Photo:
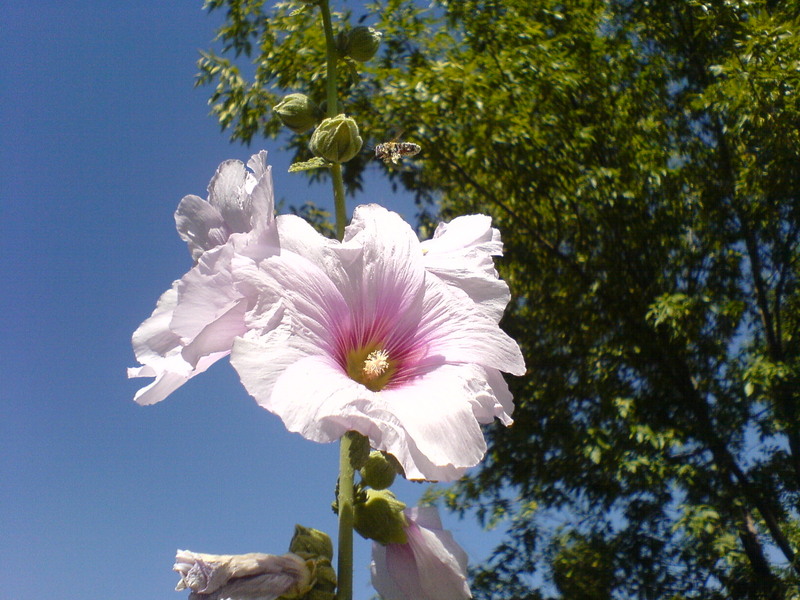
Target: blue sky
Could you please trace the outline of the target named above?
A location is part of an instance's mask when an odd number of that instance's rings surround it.
[[[182,195],[202,194],[218,163],[231,157],[244,160],[263,147],[270,151],[277,197],[298,205],[307,200],[329,206],[327,186],[308,187],[302,176],[287,174],[288,159],[274,142],[255,142],[251,148],[231,143],[208,112],[207,90],[192,87],[198,49],[208,48],[221,16],[203,13],[201,0],[4,2],[4,31],[0,39],[0,192],[0,333],[0,566],[1,600],[79,597],[83,600],[180,599],[188,594],[172,591],[178,577],[170,570],[177,547],[210,553],[285,552],[296,522],[335,534],[335,521],[330,509],[337,468],[338,446],[313,444],[285,431],[278,418],[257,407],[225,360],[153,408],[134,405],[131,397],[144,380],[126,380],[125,368],[135,365],[129,335],[153,309],[158,296],[191,266],[190,254],[175,232],[172,214]],[[474,561],[485,557],[498,535],[481,532],[474,523],[443,517]],[[414,218],[409,199],[391,194],[381,181],[371,181],[358,202],[377,201]],[[371,597],[367,574],[369,542],[356,538],[356,598]],[[414,503],[424,486],[407,483],[395,488],[403,500]]]

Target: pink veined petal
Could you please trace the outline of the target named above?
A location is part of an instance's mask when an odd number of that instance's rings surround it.
[[[410,310],[421,300],[425,274],[418,239],[408,224],[397,214],[375,204],[359,206],[355,209],[351,223],[346,230],[343,247],[343,252],[349,252],[348,257],[353,258],[351,247],[359,246],[363,249],[358,259],[345,266],[350,280],[348,290],[344,292],[353,308],[368,322],[378,319],[389,319],[398,314],[403,314]]]
[[[332,346],[337,339],[336,331],[347,327],[352,315],[345,299],[324,271],[304,257],[291,252],[287,252],[278,257],[272,257],[260,262],[258,275],[251,273],[248,282],[253,287],[261,287],[260,294],[275,295],[285,303],[298,330],[303,336],[317,344],[317,353],[333,351]],[[242,280],[244,274],[236,275]]]
[[[373,392],[346,376],[340,367],[324,356],[301,356],[312,349],[292,351],[288,344],[279,345],[283,351],[270,349],[278,347],[276,335],[261,342],[237,340],[231,360],[248,391],[263,406],[280,416],[289,430],[317,442],[333,442],[349,430],[358,431],[369,438],[372,446],[390,453],[399,460],[408,479],[453,480],[480,461],[486,450],[485,441],[471,406],[470,395],[475,395],[474,369],[445,365],[422,376],[410,386]]]
[[[410,528],[409,536],[416,539],[409,542],[413,550],[420,585],[426,597],[432,600],[462,600],[472,597],[466,580],[467,556],[456,543],[449,532],[442,530],[431,530],[420,527]],[[387,559],[391,569],[392,551],[391,547]]]
[[[408,518],[420,526],[428,529],[439,530],[443,530],[443,526],[441,520],[438,509],[434,506],[414,506],[405,509],[404,512]],[[464,554],[465,566],[467,558]]]
[[[282,253],[291,252],[306,259],[324,271],[325,275],[338,285],[346,278],[340,262],[341,254],[340,242],[331,240],[321,235],[305,220],[295,215],[279,215],[276,219],[280,249]],[[354,252],[360,257],[360,247]]]
[[[296,432],[311,440],[324,443],[337,440],[349,430],[353,429],[369,436],[370,431],[361,431],[365,424],[371,429],[375,424],[362,417],[359,407],[374,393],[345,375],[340,367],[324,356],[306,356],[287,367],[277,380],[270,401],[273,411],[280,416],[289,431]]]
[[[424,333],[425,339],[430,341],[429,354],[442,356],[446,362],[472,363],[501,370],[516,375],[523,375],[525,371],[524,359],[517,343],[498,327],[497,323],[483,313],[464,297],[453,293],[443,284],[434,277],[426,279],[426,290],[422,321],[419,326],[420,331]]]

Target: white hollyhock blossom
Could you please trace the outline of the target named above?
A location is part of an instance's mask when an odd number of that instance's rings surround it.
[[[175,214],[176,225],[181,238],[187,242],[196,264],[187,274],[162,295],[153,314],[133,334],[133,345],[136,357],[142,367],[128,369],[128,377],[155,377],[154,381],[137,392],[134,400],[143,405],[159,402],[193,376],[204,371],[212,364],[229,353],[234,338],[244,332],[244,314],[247,306],[234,287],[230,269],[231,259],[236,255],[264,257],[278,252],[275,221],[271,169],[266,163],[267,152],[261,151],[248,161],[249,172],[241,161],[229,160],[222,163],[208,185],[208,201],[190,194],[182,199]]]
[[[481,460],[487,448],[479,425],[495,418],[510,424],[511,398],[500,371],[523,375],[525,367],[518,345],[499,328],[496,317],[457,285],[449,285],[425,268],[425,255],[413,231],[398,215],[376,205],[358,206],[341,244],[323,238],[300,219],[285,220],[280,228],[281,243],[291,237],[294,251],[261,259],[234,257],[232,269],[238,291],[248,298],[247,332],[234,342],[231,361],[248,391],[260,405],[280,416],[289,430],[319,442],[335,441],[351,429],[368,437],[373,447],[396,456],[409,479],[453,480]]]
[[[406,528],[407,544],[392,543],[385,545],[373,543],[371,568],[372,584],[384,600],[465,600],[472,597],[466,578],[467,556],[448,531],[443,530],[437,510],[433,507],[416,507],[404,511],[408,524]]]

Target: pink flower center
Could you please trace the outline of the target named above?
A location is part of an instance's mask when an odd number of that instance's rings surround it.
[[[397,368],[396,362],[391,359],[387,350],[374,344],[348,351],[346,359],[346,370],[349,377],[365,386],[372,391],[379,391],[389,383]]]

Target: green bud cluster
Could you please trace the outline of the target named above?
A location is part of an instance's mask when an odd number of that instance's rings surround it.
[[[363,141],[359,134],[358,127],[354,119],[342,114],[323,120],[313,133],[310,142],[310,149],[314,155],[333,163],[344,163],[354,158],[361,148]]]
[[[330,537],[321,531],[296,524],[295,532],[290,544],[290,551],[304,559],[312,574],[311,587],[296,594],[280,596],[281,600],[334,600],[337,581],[336,573],[332,566],[331,561],[333,557],[333,546]]]

